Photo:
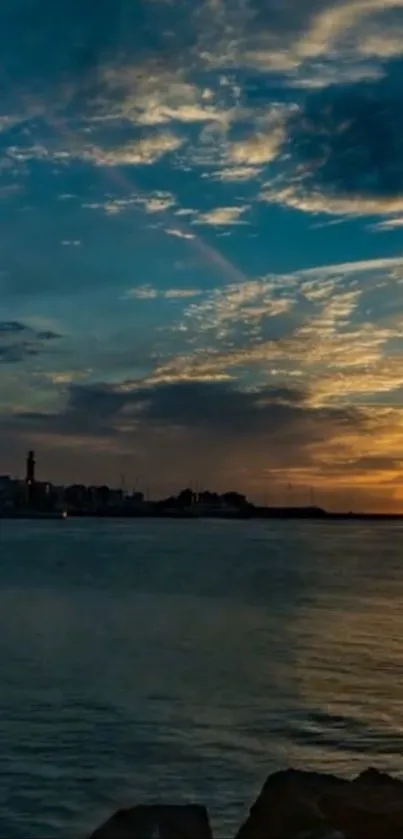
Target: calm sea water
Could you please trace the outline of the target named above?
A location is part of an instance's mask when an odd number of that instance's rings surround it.
[[[209,808],[217,837],[230,837],[270,771],[292,765],[351,774],[370,764],[398,773],[403,772],[403,528],[400,524],[119,521],[15,522],[0,522],[0,731],[1,777],[0,836],[24,838],[84,836],[119,806],[148,801],[204,801]]]

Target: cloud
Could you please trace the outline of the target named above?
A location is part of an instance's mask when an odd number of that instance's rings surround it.
[[[192,223],[215,226],[230,226],[232,225],[247,224],[241,217],[249,208],[248,204],[243,206],[236,206],[218,207],[206,212],[200,213]]]
[[[349,275],[353,276],[357,275],[359,276],[364,273],[373,273],[381,278],[383,272],[392,272],[399,269],[403,270],[403,256],[398,257],[371,259],[364,259],[356,262],[340,263],[311,268],[299,272],[300,277],[313,277],[317,280],[321,277],[329,277]]]
[[[400,403],[403,386],[403,367],[401,354],[395,358],[383,358],[380,354],[370,364],[364,353],[361,357],[361,364],[342,370],[340,363],[337,374],[322,375],[316,382],[309,403],[316,406],[335,404],[369,404],[374,403],[375,397],[381,396],[384,404],[388,395],[392,397],[391,405],[395,402],[393,395],[397,394],[397,402]]]
[[[230,163],[240,166],[252,166],[270,163],[278,157],[286,138],[286,132],[285,127],[287,116],[287,109],[282,110],[274,109],[265,119],[262,129],[240,140],[229,143],[227,153],[228,159]]]
[[[403,122],[400,116],[399,98],[392,77],[376,82],[309,95],[304,105],[289,118],[284,164],[276,179],[268,182],[261,194],[262,199],[311,213],[325,213],[337,215],[395,215],[403,212],[403,160],[401,149]]]
[[[137,204],[137,198],[127,198],[125,199],[108,199],[104,201],[100,201],[88,203],[84,203],[82,206],[84,209],[99,210],[110,216],[118,215],[130,209]]]
[[[284,382],[297,378],[306,389],[306,402],[315,406],[329,405],[341,399],[345,382],[345,401],[352,403],[367,396],[366,404],[371,404],[374,397],[392,393],[400,386],[403,363],[400,343],[402,337],[403,307],[395,307],[395,285],[403,281],[403,260],[398,258],[331,265],[287,275],[270,275],[260,280],[234,284],[204,294],[201,301],[191,301],[183,315],[190,350],[156,366],[149,379],[155,383],[224,378],[259,383]],[[391,352],[395,360],[392,365],[387,362]],[[210,344],[206,350],[206,333]]]
[[[168,299],[181,299],[192,298],[198,296],[202,294],[201,290],[196,289],[176,288],[178,289],[173,288],[168,290],[162,293]]]
[[[161,132],[142,137],[127,143],[121,146],[116,146],[108,150],[97,147],[92,147],[89,149],[84,149],[78,154],[85,160],[92,161],[100,166],[120,166],[143,165],[150,165],[158,161],[164,156],[172,153],[178,150],[183,144],[184,139],[170,132]]]
[[[36,330],[27,324],[19,321],[0,321],[0,340],[14,340],[15,337],[19,337],[23,333],[44,342],[51,341],[61,338],[61,335],[51,330]]]
[[[181,217],[191,216],[197,213],[197,210],[190,208],[180,208],[174,212],[176,216]]]
[[[382,79],[384,72],[380,66],[376,66],[369,61],[365,61],[347,56],[341,56],[339,61],[333,60],[321,61],[306,65],[302,65],[289,81],[289,87],[296,91],[320,91],[340,85],[351,85],[366,81]]]
[[[110,98],[119,104],[112,113],[115,118],[123,116],[137,126],[158,126],[176,123],[187,125],[202,123],[217,123],[227,127],[234,113],[230,103],[222,105],[217,99],[217,91],[206,87],[202,87],[184,78],[182,67],[175,71],[151,61],[148,67],[146,61],[142,68],[137,65],[117,67],[106,67],[103,79]],[[108,112],[108,119],[112,115]]]
[[[185,299],[195,297],[201,294],[201,291],[197,289],[181,288],[171,288],[166,290],[158,289],[149,285],[145,285],[130,289],[126,292],[123,299],[128,299],[151,300],[158,298],[173,299]]]
[[[147,193],[134,192],[124,198],[114,198],[109,195],[105,200],[83,204],[83,209],[100,210],[108,215],[118,215],[134,208],[140,208],[147,213],[153,215],[166,212],[176,205],[176,201],[175,197],[171,192],[157,191]]]
[[[391,214],[403,211],[403,197],[389,198],[384,199],[377,197],[340,197],[329,195],[313,187],[312,193],[305,186],[301,187],[290,186],[281,189],[275,188],[264,189],[260,194],[260,198],[264,201],[309,213],[345,216],[369,216]]]
[[[46,446],[63,460],[64,447],[69,461],[75,451],[82,461],[94,452],[104,468],[110,454],[135,458],[136,467],[156,470],[158,495],[166,484],[163,475],[169,474],[168,493],[175,491],[188,480],[189,473],[200,475],[205,485],[223,491],[228,485],[259,498],[267,491],[267,482],[278,499],[286,481],[292,481],[296,497],[305,486],[315,486],[321,492],[326,491],[326,507],[331,499],[339,509],[346,505],[346,493],[355,492],[357,506],[367,508],[375,500],[378,507],[384,507],[386,496],[392,506],[397,466],[401,459],[402,412],[395,409],[380,411],[342,406],[318,409],[306,404],[304,389],[287,386],[241,389],[232,382],[185,382],[169,385],[152,386],[130,381],[115,385],[101,383],[81,386],[74,383],[67,387],[67,403],[58,411],[33,411],[16,410],[11,418],[0,415],[1,429],[8,434],[11,421],[15,440],[27,440],[42,446],[42,460],[46,460]]]
[[[262,170],[254,166],[234,166],[230,167],[226,167],[211,173],[210,172],[204,173],[205,177],[213,180],[231,183],[232,182],[237,183],[241,183],[258,177]]]
[[[153,388],[146,388],[132,394],[135,404],[142,404],[141,415],[143,421],[171,425],[181,425],[194,429],[208,430],[218,434],[231,435],[261,433],[269,433],[271,429],[278,431],[283,423],[291,423],[298,422],[300,406],[303,397],[299,391],[286,388],[264,390],[259,392],[241,392],[230,383],[220,382],[185,382],[183,383],[160,385]]]
[[[101,384],[93,385],[81,385],[74,383],[69,386],[69,398],[66,406],[59,414],[19,413],[14,416],[15,423],[51,434],[64,431],[73,435],[87,433],[114,435],[128,431],[138,433],[141,427],[158,429],[181,428],[191,433],[203,435],[213,433],[215,437],[237,440],[255,434],[267,439],[271,437],[283,446],[298,433],[299,445],[321,439],[325,428],[328,433],[340,431],[350,424],[354,431],[361,426],[360,416],[353,411],[343,409],[317,410],[304,406],[304,392],[286,387],[241,391],[229,382],[211,382],[195,381],[143,386],[128,382],[121,386]]]
[[[187,240],[191,240],[195,238],[193,233],[192,235],[192,233],[175,228],[166,228],[165,231],[168,235],[178,238],[184,239]]]
[[[383,74],[385,57],[399,55],[398,29],[401,0],[386,3],[357,0],[306,0],[302,3],[287,0],[262,3],[258,1],[251,3],[221,3],[220,13],[211,11],[207,26],[211,34],[204,33],[202,55],[209,67],[226,72],[230,69],[243,74],[258,73],[266,80],[274,79],[274,84],[296,89],[331,86],[342,83],[353,83],[366,78],[374,78]]]
[[[362,55],[373,56],[383,59],[391,59],[402,55],[403,51],[402,43],[403,35],[403,31],[401,26],[395,25],[388,30],[384,25],[381,30],[375,28],[371,31],[364,32],[359,41],[358,46],[359,51]]]
[[[59,371],[51,371],[46,373],[45,376],[52,384],[57,385],[65,385],[70,384],[81,379],[85,379],[91,372],[91,370],[65,370],[61,372]]]
[[[25,163],[33,160],[52,163],[55,162],[69,161],[72,156],[70,152],[67,148],[58,148],[53,144],[46,145],[43,143],[37,143],[31,146],[24,144],[16,146],[9,146],[6,151],[7,157],[17,163]]]
[[[47,343],[59,340],[62,336],[57,333],[50,330],[35,330],[22,322],[16,321],[0,321],[0,364],[13,364],[29,360],[29,359],[47,353]]]
[[[402,0],[347,0],[347,2],[341,2],[323,10],[314,18],[311,26],[298,43],[297,50],[302,57],[316,58],[331,53],[344,37],[354,31],[362,37],[362,32],[368,18],[389,10],[398,10],[403,8]],[[372,46],[371,54],[378,55],[384,58],[384,52],[381,45],[376,39]]]
[[[267,4],[266,14],[262,16],[262,27],[258,32],[252,26],[245,37],[239,41],[236,60],[244,65],[265,73],[275,73],[288,80],[289,87],[311,89],[350,83],[382,77],[385,71],[384,60],[403,54],[402,42],[400,36],[402,0],[389,0],[385,4],[380,0],[324,0],[320,3],[310,0],[298,6],[295,2],[283,2],[281,14],[275,4]]]
[[[381,231],[388,231],[398,229],[403,227],[403,216],[399,216],[397,217],[388,219],[384,221],[378,223],[372,226],[372,230],[383,232]]]
[[[155,194],[147,196],[138,196],[138,203],[143,206],[148,213],[152,214],[165,212],[175,205],[176,201],[173,195],[169,193],[157,192]]]
[[[140,286],[129,290],[124,294],[124,299],[128,299],[133,298],[141,300],[149,300],[157,298],[158,294],[158,290],[148,285]]]
[[[37,331],[36,334],[36,338],[41,341],[53,341],[62,338],[62,336],[61,335],[50,330],[45,330],[41,331]]]
[[[243,283],[229,284],[222,289],[218,289],[207,295],[201,303],[192,305],[187,314],[190,324],[196,323],[199,331],[219,332],[221,337],[228,335],[238,329],[240,324],[248,329],[254,328],[253,334],[256,338],[258,333],[257,328],[267,319],[288,313],[296,303],[294,295],[295,288],[293,283],[291,295],[289,286],[285,280],[282,288],[272,280],[266,281],[255,280]]]
[[[257,134],[250,137],[248,139],[231,143],[228,150],[228,156],[230,161],[235,164],[244,165],[258,165],[271,162],[278,156],[284,137],[279,131],[279,137],[271,136],[267,137],[262,134]]]
[[[70,165],[77,160],[103,167],[128,166],[148,166],[158,162],[165,156],[172,154],[181,148],[185,141],[184,136],[179,136],[170,130],[162,131],[157,130],[148,134],[143,133],[128,141],[122,143],[121,139],[111,142],[106,135],[102,134],[100,143],[88,145],[87,135],[83,133],[67,134],[63,131],[56,135],[48,145],[36,144],[30,147],[24,144],[7,147],[7,158],[18,164],[24,165],[31,161],[39,161],[50,164],[61,164]],[[7,194],[11,191],[20,190],[18,184],[3,188]],[[120,205],[114,201],[114,207],[123,207],[125,199],[120,199]],[[138,195],[137,202],[141,201]]]
[[[0,321],[0,334],[13,334],[17,333],[24,332],[26,329],[25,325],[17,321]]]
[[[361,79],[379,73],[371,58],[373,52],[395,54],[398,48],[391,40],[395,28],[388,17],[385,39],[380,45],[378,18],[383,6],[373,0],[344,2],[309,0],[298,8],[294,0],[285,0],[281,8],[272,0],[263,8],[260,2],[225,2],[216,8],[206,1],[197,12],[187,3],[164,4],[152,28],[157,39],[153,48],[148,49],[142,20],[138,25],[139,45],[144,35],[145,47],[134,52],[124,38],[126,49],[107,51],[97,64],[97,72],[82,97],[82,85],[71,89],[69,104],[82,119],[74,128],[74,143],[69,132],[71,110],[67,112],[67,131],[49,141],[10,146],[7,153],[11,160],[23,163],[34,159],[54,164],[80,159],[104,167],[153,165],[167,156],[167,163],[183,168],[206,168],[202,175],[221,183],[245,183],[260,176],[262,167],[273,167],[273,177],[261,191],[264,200],[308,212],[352,215],[401,212],[401,194],[389,194],[365,185],[368,176],[364,172],[357,189],[342,189],[342,178],[329,165],[346,164],[349,152],[373,132],[366,129],[365,113],[374,107],[363,102],[360,113],[357,102],[362,94]],[[327,84],[334,114],[326,112],[327,101],[314,99],[315,91],[305,103],[297,88]],[[314,138],[323,146],[325,134],[330,145],[329,164],[318,164]],[[118,214],[131,205],[112,200],[103,204],[106,213]],[[163,212],[164,199],[151,199],[145,209],[151,213]],[[385,7],[389,15],[402,8],[398,0],[389,1]],[[354,31],[354,40],[350,53],[343,39]],[[294,93],[282,95],[285,84],[295,87]],[[340,84],[340,73],[347,72],[349,84]],[[391,149],[385,143],[385,159],[392,160]],[[78,29],[84,13],[76,8]],[[126,18],[134,25],[133,14],[125,9]],[[188,32],[183,29],[182,13],[189,26]],[[379,101],[385,101],[385,88],[379,92]],[[274,91],[267,86],[273,72]],[[100,141],[92,145],[87,142],[90,136]],[[242,84],[230,69],[237,68]],[[165,29],[165,14],[169,19],[171,28]],[[114,20],[120,16],[110,10],[109,14]],[[89,205],[95,209],[101,202],[93,201]],[[374,126],[380,124],[377,115],[373,116]],[[361,133],[357,128],[359,120],[363,123]],[[259,75],[250,77],[252,67]],[[360,156],[358,152],[350,176]],[[276,103],[267,108],[270,98]]]

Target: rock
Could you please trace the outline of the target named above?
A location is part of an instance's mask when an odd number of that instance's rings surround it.
[[[382,785],[394,788],[403,792],[403,782],[400,780],[395,778],[372,767],[363,772],[355,779],[350,784],[350,786],[373,784],[379,788]]]
[[[321,828],[323,829],[312,831],[305,831],[297,834],[296,839],[345,839],[344,835],[338,831],[331,829],[329,830]]]
[[[333,825],[343,832],[348,839],[403,839],[403,783],[371,768],[363,773],[350,783],[339,789],[326,794],[320,803],[321,808]]]
[[[213,839],[207,811],[205,807],[197,805],[140,805],[129,809],[119,811],[101,827],[94,832],[89,839],[158,839],[200,839]]]
[[[341,779],[332,775],[290,770],[273,774],[267,780],[248,817],[237,834],[236,839],[403,839],[403,782],[370,768],[351,781]],[[179,839],[213,839],[207,809],[197,805],[171,806],[142,806],[117,812],[105,825],[94,832],[91,839]]]
[[[236,839],[295,839],[306,837],[310,839],[320,839],[332,833],[332,826],[327,820],[318,803],[325,794],[345,786],[348,782],[331,775],[287,770],[289,771],[276,773],[268,778],[259,797],[251,809],[248,818],[238,833]]]

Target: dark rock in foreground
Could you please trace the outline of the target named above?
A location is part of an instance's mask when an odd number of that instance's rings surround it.
[[[181,806],[169,805],[141,805],[125,810],[120,810],[100,828],[92,834],[91,839],[158,839],[200,839],[213,839],[207,811],[204,807],[196,805],[185,805]]]
[[[236,839],[403,839],[403,783],[371,768],[352,781],[343,780],[331,775],[293,771],[281,772],[269,777],[258,799],[252,807],[248,818],[237,835]]]
[[[237,834],[235,839],[403,839],[403,782],[371,768],[350,782],[331,775],[291,770],[275,773],[268,778],[249,815]],[[140,806],[120,811],[92,835],[91,839],[188,839],[213,839],[206,808],[195,805],[181,806]]]
[[[329,821],[339,829],[344,836],[353,839],[397,839],[403,838],[403,783],[373,769],[363,773],[345,787],[340,794],[340,790],[330,795],[325,795],[321,802],[321,806]]]
[[[250,810],[249,817],[238,833],[236,839],[284,839],[289,839],[304,834],[308,836],[325,836],[329,828],[325,814],[321,811],[319,802],[322,796],[344,787],[349,783],[331,775],[289,770],[269,776],[257,800]]]

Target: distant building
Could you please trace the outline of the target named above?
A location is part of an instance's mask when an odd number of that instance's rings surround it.
[[[134,491],[132,494],[127,496],[126,501],[129,504],[133,506],[138,506],[143,504],[144,502],[144,493],[139,491]]]
[[[9,490],[12,483],[12,478],[8,475],[1,475],[0,478],[0,492],[6,491]]]
[[[240,509],[244,507],[248,504],[246,496],[237,492],[225,492],[221,497],[224,504],[228,506],[236,509]]]
[[[188,488],[181,491],[177,497],[177,503],[179,507],[184,508],[189,508],[195,503],[196,499],[196,494],[190,489]]]
[[[9,475],[0,476],[0,509],[9,506],[12,502],[13,486],[13,482]]]
[[[5,510],[14,509],[20,503],[24,503],[26,491],[25,484],[19,480],[18,480],[7,475],[0,476],[0,510]]]

